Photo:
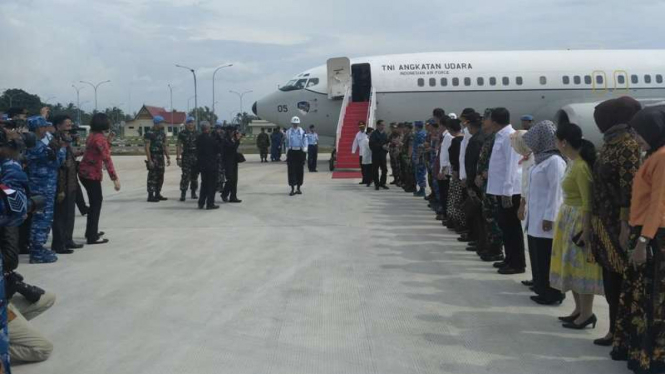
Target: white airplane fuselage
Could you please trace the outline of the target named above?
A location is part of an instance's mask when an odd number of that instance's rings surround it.
[[[593,120],[593,109],[598,102],[628,94],[646,104],[665,101],[665,50],[592,50],[585,51],[456,52],[391,55],[351,59],[349,65],[368,64],[371,70],[371,85],[376,91],[376,119],[382,119],[389,123],[429,119],[434,108],[442,108],[448,112],[458,113],[468,106],[480,112],[487,108],[507,107],[512,115],[512,123],[518,123],[520,115],[531,114],[537,121],[547,119],[557,122],[568,121],[577,123],[583,128],[586,137],[597,143],[601,138]],[[286,87],[258,101],[254,106],[255,112],[259,117],[284,127],[288,126],[292,117],[298,115],[304,125],[315,124],[320,135],[335,136],[342,103],[341,97],[329,98],[327,65],[323,65],[297,75]]]

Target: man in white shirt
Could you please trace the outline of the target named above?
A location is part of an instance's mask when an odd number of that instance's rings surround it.
[[[308,155],[307,159],[309,172],[317,172],[318,149],[318,145],[319,137],[315,130],[315,126],[310,124],[309,131],[306,135],[308,144]]]
[[[360,149],[362,142],[367,136],[365,132],[366,126],[365,121],[359,121],[358,126],[359,130],[355,137],[355,138],[352,144],[352,154],[356,154],[356,152],[360,152],[360,158],[359,162],[361,170],[362,176],[362,181],[358,184],[364,184],[366,179],[370,176],[365,176],[365,171],[363,167],[362,153]]]
[[[521,185],[522,177],[519,162],[521,157],[511,146],[510,135],[515,132],[510,122],[510,112],[504,108],[495,108],[492,112],[491,117],[493,124],[497,130],[495,142],[490,159],[488,178],[487,194],[495,196],[500,203],[498,219],[498,223],[502,231],[506,255],[503,266],[499,268],[499,274],[520,274],[525,272],[524,236],[521,222],[517,216],[521,198]]]
[[[291,119],[292,128],[286,131],[286,138],[288,143],[287,156],[288,179],[291,189],[290,196],[301,195],[301,187],[304,181],[304,167],[308,145],[306,133],[300,126],[300,118],[296,116]]]
[[[440,119],[440,127],[442,127],[442,141],[439,150],[439,164],[440,166],[438,176],[438,186],[440,195],[439,199],[441,207],[441,215],[443,226],[447,225],[446,215],[447,209],[449,184],[450,182],[450,170],[449,149],[452,143],[453,137],[446,128],[447,117]]]

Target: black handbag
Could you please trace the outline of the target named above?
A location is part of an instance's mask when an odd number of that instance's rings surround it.
[[[238,163],[242,163],[246,161],[246,159],[242,152],[237,152],[237,161]]]

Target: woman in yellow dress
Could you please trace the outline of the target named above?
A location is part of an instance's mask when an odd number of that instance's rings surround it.
[[[558,318],[564,322],[563,328],[582,329],[590,325],[595,327],[597,319],[593,312],[593,303],[594,295],[603,295],[602,268],[594,262],[589,244],[589,238],[591,233],[590,218],[592,175],[591,171],[596,158],[596,150],[592,143],[584,139],[580,127],[574,124],[560,124],[556,132],[557,147],[564,156],[570,160],[567,173],[562,183],[564,198],[555,226],[550,273],[550,286],[564,293],[572,291],[575,302],[575,310],[568,316]]]

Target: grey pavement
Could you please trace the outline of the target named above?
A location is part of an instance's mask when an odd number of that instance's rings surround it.
[[[115,157],[123,191],[115,193],[107,179],[101,225],[111,242],[107,245],[89,246],[50,265],[29,265],[24,257],[19,270],[28,281],[58,294],[56,306],[33,322],[56,345],[48,362],[15,366],[15,374],[231,373],[236,374],[387,373],[606,373],[626,373],[625,365],[609,360],[607,348],[592,346],[592,340],[607,333],[607,309],[604,298],[596,298],[596,312],[601,322],[595,330],[575,331],[562,329],[555,317],[572,311],[572,296],[560,307],[544,307],[531,303],[527,289],[519,283],[528,276],[499,276],[490,265],[481,262],[436,221],[423,200],[395,190],[377,191],[358,185],[356,180],[332,180],[322,159],[319,174],[306,173],[303,196],[288,197],[285,163],[259,164],[256,155],[240,166],[239,197],[245,201],[238,205],[223,204],[219,211],[198,211],[195,201],[177,202],[179,171],[174,165],[167,172],[165,193],[171,200],[157,204],[145,203],[145,167],[141,157]],[[81,240],[85,221],[77,217],[75,236]]]

